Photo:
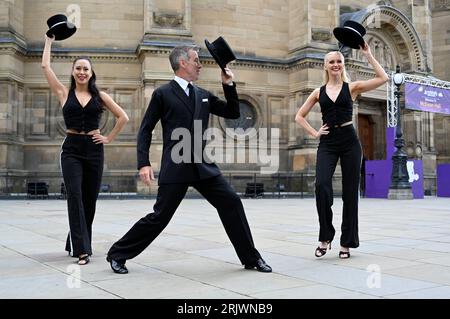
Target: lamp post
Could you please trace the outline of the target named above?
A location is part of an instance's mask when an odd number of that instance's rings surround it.
[[[397,103],[397,112],[396,116],[397,122],[396,131],[396,135],[394,143],[396,150],[393,154],[392,159],[393,165],[391,179],[391,184],[389,188],[388,199],[413,199],[413,196],[411,186],[409,182],[409,177],[407,169],[407,156],[403,149],[405,143],[403,137],[401,122],[401,115],[400,98],[402,94],[399,87],[405,82],[404,75],[400,72],[400,68],[397,64],[396,72],[393,76],[393,81],[396,87],[395,95]]]

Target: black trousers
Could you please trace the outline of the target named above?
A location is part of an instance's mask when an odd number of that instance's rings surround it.
[[[320,141],[317,153],[316,174],[315,192],[316,196],[316,202],[320,226],[319,241],[330,241],[334,240],[335,230],[332,223],[333,213],[331,208],[333,204],[333,198],[332,179],[338,160],[340,160],[342,175],[342,186],[343,214],[342,219],[340,245],[344,247],[355,248],[359,246],[358,227],[358,213],[359,185],[362,149],[353,125],[350,125],[339,128],[333,128],[328,135],[322,135]]]
[[[78,256],[82,254],[92,254],[92,249],[91,245],[92,237],[92,228],[96,207],[96,203],[101,184],[103,169],[104,155],[103,144],[95,144],[92,140],[92,136],[72,134],[68,134],[62,146],[61,161],[61,166],[66,190],[70,231],[67,238],[65,249],[73,256]]]
[[[107,255],[113,259],[124,261],[135,257],[151,244],[155,238],[159,235],[168,224],[186,193],[189,186],[194,187],[200,194],[206,198],[209,203],[217,209],[219,216],[227,234],[242,264],[246,264],[253,263],[261,257],[254,244],[249,226],[247,221],[242,203],[239,197],[223,177],[224,176],[220,175],[215,177],[192,183],[172,184],[163,184],[159,186],[156,202],[153,207],[153,212],[140,219],[122,238],[112,245]]]

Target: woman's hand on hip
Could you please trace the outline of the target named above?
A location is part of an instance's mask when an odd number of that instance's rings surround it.
[[[329,133],[327,124],[324,124],[317,132],[315,136],[316,139],[320,138],[323,135],[328,135]]]
[[[108,137],[102,135],[98,133],[92,136],[92,140],[93,140],[95,144],[109,144],[111,142]]]

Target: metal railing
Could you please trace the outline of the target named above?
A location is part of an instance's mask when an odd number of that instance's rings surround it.
[[[270,175],[265,175],[257,173],[235,172],[223,172],[223,175],[239,196],[246,198],[287,198],[291,197],[300,198],[310,197],[314,196],[314,184],[315,178],[314,174],[282,172]],[[36,173],[23,176],[12,176],[12,174],[3,174],[0,178],[4,181],[0,183],[0,198],[6,199],[10,198],[45,199],[66,199],[66,192],[63,179],[61,175],[56,173],[44,174],[46,173]],[[153,187],[147,188],[145,192],[138,192],[139,177],[135,175],[124,174],[120,176],[105,174],[102,180],[99,196],[101,198],[137,198],[156,197],[157,193],[156,180]],[[185,197],[202,197],[195,190],[190,189]]]

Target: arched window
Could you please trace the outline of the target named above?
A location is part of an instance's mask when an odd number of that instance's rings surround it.
[[[247,101],[243,100],[240,100],[240,117],[237,119],[224,119],[225,128],[238,129],[243,129],[244,131],[248,129],[255,128],[257,129],[258,117],[257,111],[254,106]]]

